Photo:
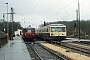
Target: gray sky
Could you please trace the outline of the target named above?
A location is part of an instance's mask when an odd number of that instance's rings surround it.
[[[3,13],[6,13],[7,9],[7,7],[5,3],[8,2],[8,12],[10,12],[10,8],[12,7],[14,8],[14,12],[16,12],[16,14],[14,16],[14,21],[19,21],[23,27],[27,27],[29,25],[33,26],[31,27],[35,27],[37,26],[38,28],[38,25],[43,23],[44,21],[48,22],[57,21],[68,21],[75,20],[76,18],[76,11],[78,4],[78,0],[0,0],[0,19],[2,19]],[[90,19],[90,0],[79,0],[80,2],[80,9],[81,19],[85,19],[86,20]],[[5,16],[5,21],[7,17],[8,16]]]

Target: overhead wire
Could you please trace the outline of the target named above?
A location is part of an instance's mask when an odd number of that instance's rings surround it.
[[[88,8],[87,8],[83,10],[80,11],[83,11],[88,10],[90,7]],[[83,1],[80,5],[84,3],[85,3],[85,1],[88,1],[86,0],[84,1]]]
[[[54,9],[58,4],[62,2],[62,0],[60,0],[55,6],[51,8],[48,12]]]
[[[75,0],[73,1],[67,5],[57,11],[57,12],[67,7],[76,1],[77,0]]]
[[[67,7],[76,1],[77,0],[75,0],[73,1],[67,5],[60,9],[56,12],[47,17],[48,18],[56,13],[61,10]],[[79,4],[83,4],[86,0],[84,0],[84,1]],[[70,10],[70,12],[71,12],[71,11]]]
[[[63,9],[67,7],[76,1],[77,0],[74,0],[74,1],[65,6],[57,11],[57,12],[62,10]],[[32,14],[36,7],[39,2],[39,0],[38,1],[34,7],[30,14]],[[16,4],[14,4],[15,8],[17,5],[19,0],[17,0]],[[86,0],[82,2],[79,4],[83,4]],[[34,2],[36,0],[33,0],[33,4]],[[53,15],[52,13],[49,17]],[[83,9],[82,11],[84,11]],[[60,2],[61,2],[61,1],[60,0]],[[57,3],[57,5],[58,5],[58,4]],[[54,7],[53,6],[53,8],[54,8]],[[85,8],[85,10],[86,10],[86,9]],[[55,14],[55,13],[54,12],[54,14]]]
[[[68,14],[70,15],[66,15],[65,17],[62,18],[65,18],[73,14]],[[84,0],[84,1],[79,4],[83,4],[86,0]],[[75,10],[74,12],[76,12]],[[82,9],[82,11],[83,11],[83,10]],[[70,12],[71,12],[71,11],[70,10]]]
[[[28,12],[29,14],[30,10],[31,8],[32,10],[33,3],[34,5],[35,0],[33,0],[31,6]],[[27,17],[24,16],[26,20]],[[25,13],[24,14],[25,16]],[[29,19],[30,19],[30,18],[29,17]]]
[[[67,7],[76,1],[77,0],[75,0],[73,1],[67,5],[60,9],[54,13],[47,17],[48,18],[59,11]]]
[[[29,15],[28,19],[31,19],[32,20],[33,18],[30,18],[30,17],[39,2],[39,0],[37,2],[34,7],[32,8],[33,4],[35,3],[35,0],[33,0],[32,4],[31,4],[31,8],[30,9],[33,9],[31,11],[28,11]],[[35,18],[34,19],[35,19]]]
[[[13,4],[14,8],[17,6],[19,0],[17,0],[16,3]],[[33,5],[35,0],[33,0],[32,4],[30,5]],[[33,10],[34,10],[34,9],[33,8]],[[28,13],[29,13],[29,12],[28,11]]]
[[[19,0],[17,0],[16,3],[13,4],[13,6],[15,9],[17,5]]]
[[[25,11],[23,14],[24,20],[27,18],[26,15]],[[32,6],[33,5],[35,0],[33,0],[31,6]],[[31,8],[33,7],[29,7]],[[29,1],[30,0],[28,0],[28,1]],[[29,13],[29,12],[28,11],[28,13]],[[25,15],[25,16],[24,17],[24,15]],[[29,17],[29,19],[30,19],[30,18]]]
[[[33,1],[30,8],[32,9],[32,5],[34,4],[35,0],[33,0]],[[30,12],[29,10],[28,14]]]
[[[32,8],[32,10],[30,11],[30,14],[29,17],[30,17],[33,12],[38,4],[39,2],[39,0],[37,2],[34,7]],[[32,2],[32,5],[35,3],[35,0]],[[31,20],[33,20],[33,18],[31,18]],[[35,18],[34,18],[35,21]],[[29,18],[30,19],[30,18]]]
[[[80,5],[84,3],[83,2],[87,1],[86,0],[82,2],[81,1]],[[76,7],[74,6],[72,7],[71,8]],[[72,10],[70,8],[68,9]],[[73,11],[69,11],[71,12]]]
[[[39,2],[39,0],[38,1],[34,7],[30,14],[32,14],[34,10]]]
[[[90,7],[85,9],[84,9],[80,11],[82,13],[81,16],[83,19],[84,17],[85,16],[89,16],[90,14],[88,15],[83,14],[84,10],[85,11],[90,9]],[[84,0],[80,5],[86,2],[88,0]],[[85,13],[88,14],[88,13],[89,12]]]

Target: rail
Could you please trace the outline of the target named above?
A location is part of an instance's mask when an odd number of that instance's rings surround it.
[[[44,46],[42,46],[42,45],[38,43],[36,43],[28,45],[29,49],[30,49],[30,46],[32,48],[32,52],[33,50],[36,56],[37,56],[39,60],[43,60],[50,59],[57,60],[55,59],[60,60],[70,60],[70,59],[63,55],[49,49]],[[31,51],[31,50],[30,50],[30,51]]]

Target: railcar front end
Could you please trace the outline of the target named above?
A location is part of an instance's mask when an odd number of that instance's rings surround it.
[[[23,40],[28,41],[34,41],[32,40],[36,37],[35,28],[26,28],[22,30],[23,34],[22,35]]]
[[[54,39],[54,40],[61,41],[65,39],[66,39],[66,34],[67,36],[66,30],[66,26],[59,26],[55,27],[50,27],[50,37]]]

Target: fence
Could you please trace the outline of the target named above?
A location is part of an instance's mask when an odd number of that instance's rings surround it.
[[[7,39],[7,37],[0,37],[0,47],[1,47],[8,42]]]

